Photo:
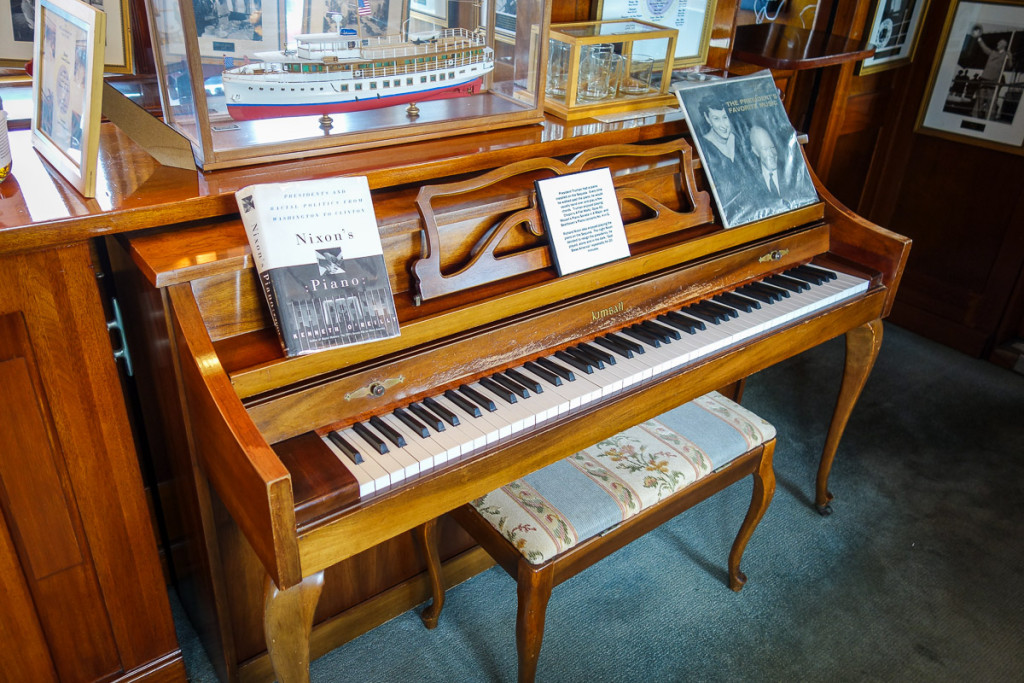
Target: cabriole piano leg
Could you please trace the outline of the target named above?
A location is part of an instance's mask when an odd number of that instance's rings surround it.
[[[832,511],[830,504],[833,496],[828,489],[828,479],[838,445],[849,418],[876,360],[882,340],[883,327],[880,318],[848,331],[846,335],[846,355],[844,372],[839,394],[819,465],[816,483],[816,495],[815,506],[820,514],[829,515]]]
[[[310,637],[314,613],[323,585],[323,571],[305,578],[301,583],[283,591],[279,590],[269,575],[265,580],[264,631],[269,655],[276,679],[281,683],[309,683]]]
[[[426,558],[431,589],[432,601],[421,614],[421,619],[428,630],[436,627],[443,607],[445,594],[442,576],[442,569],[438,549],[438,539],[437,518],[427,522],[416,529],[416,533]]]

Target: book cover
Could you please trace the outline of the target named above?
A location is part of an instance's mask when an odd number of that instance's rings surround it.
[[[553,257],[559,276],[564,275],[630,256],[629,246],[621,216],[611,174],[607,167],[553,177],[535,181],[539,206],[548,234]]]
[[[271,316],[287,356],[291,356],[397,336],[399,326],[368,184],[365,177],[340,177],[287,183],[251,185],[236,192],[236,199]]]
[[[819,200],[793,128],[786,113],[770,72],[764,71],[749,76],[697,83],[677,90],[676,95],[684,114],[724,226],[728,228],[763,219],[815,203]]]

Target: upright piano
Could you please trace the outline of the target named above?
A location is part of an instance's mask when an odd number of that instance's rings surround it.
[[[401,327],[397,338],[289,358],[284,355],[267,311],[237,214],[124,237],[110,250],[120,278],[132,284],[134,317],[148,322],[141,371],[153,388],[143,402],[151,439],[170,452],[178,473],[177,497],[192,548],[177,570],[187,602],[222,675],[232,680],[303,680],[309,659],[421,601],[426,589],[412,531],[488,491],[715,388],[721,388],[838,335],[846,334],[847,356],[840,393],[814,488],[818,510],[829,512],[828,475],[840,436],[880,347],[883,317],[889,312],[911,244],[845,208],[815,179],[821,202],[755,223],[723,230],[682,121],[671,119],[640,132],[616,125],[571,136],[547,123],[544,139],[517,149],[463,156],[461,163],[390,170],[313,164],[291,176],[350,172],[368,175]],[[552,264],[534,194],[535,179],[599,166],[611,169],[630,247],[630,257],[559,278]],[[453,525],[442,525],[442,547],[452,563],[476,554]],[[264,171],[236,180],[236,184],[274,179]]]

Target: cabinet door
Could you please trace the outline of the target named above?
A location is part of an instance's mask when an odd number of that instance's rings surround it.
[[[88,246],[82,245],[0,257],[0,510],[13,554],[6,555],[10,567],[0,567],[5,584],[13,584],[34,607],[38,628],[22,654],[34,662],[49,658],[60,681],[112,680],[121,677],[183,679],[184,669],[177,643],[126,411]],[[14,642],[0,640],[0,664],[8,658]],[[24,680],[47,680],[31,676]]]

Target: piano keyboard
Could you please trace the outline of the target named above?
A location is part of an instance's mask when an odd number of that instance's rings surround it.
[[[544,422],[705,357],[723,349],[867,291],[868,280],[810,265],[800,266],[648,320],[493,375],[325,435],[322,439],[358,481],[361,498],[384,490]]]

